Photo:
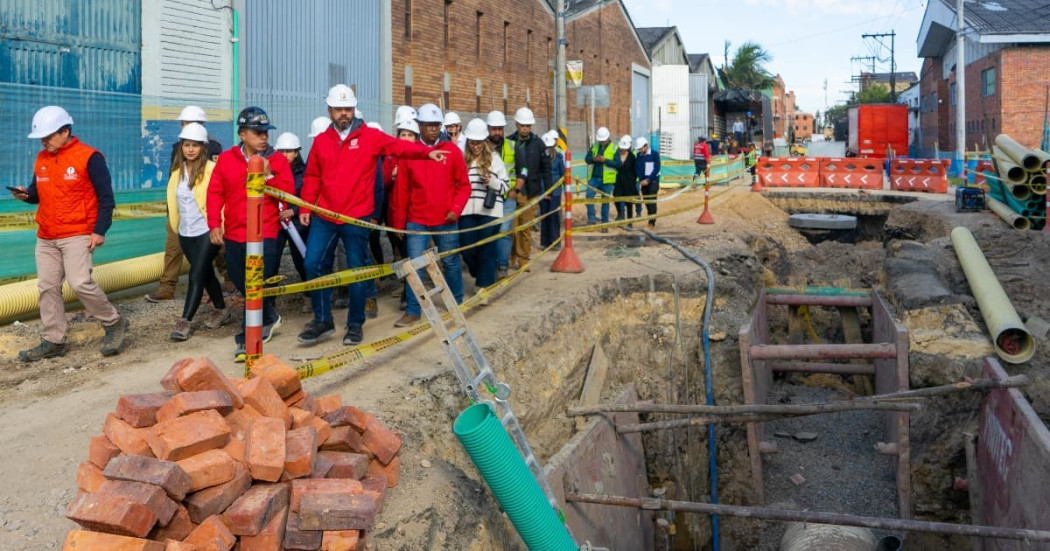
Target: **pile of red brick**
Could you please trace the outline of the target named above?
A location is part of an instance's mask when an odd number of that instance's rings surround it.
[[[307,550],[345,551],[364,548],[364,535],[382,506],[386,490],[397,485],[400,463],[401,436],[371,415],[351,406],[343,406],[338,394],[313,399],[304,392],[294,370],[267,355],[253,366],[249,380],[228,379],[208,358],[184,359],[175,364],[160,382],[165,392],[123,396],[104,422],[103,435],[90,439],[89,459],[78,466],[77,484],[81,491],[67,509],[67,516],[85,529],[69,532],[64,549],[82,551],[205,551]]]

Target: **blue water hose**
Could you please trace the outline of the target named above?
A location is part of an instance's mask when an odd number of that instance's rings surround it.
[[[705,271],[708,287],[702,325],[702,345],[704,357],[705,373],[706,399],[707,405],[714,405],[713,382],[710,352],[709,330],[714,291],[713,273],[709,265],[696,255],[675,242],[657,235],[648,230],[639,230],[653,240],[670,246],[689,260],[700,266]],[[715,424],[708,424],[709,469],[710,487],[710,499],[713,504],[718,504],[718,483],[715,433]],[[712,527],[713,551],[720,551],[720,538],[719,515],[711,515]]]

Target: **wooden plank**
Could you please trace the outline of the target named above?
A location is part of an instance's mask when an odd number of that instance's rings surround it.
[[[593,348],[578,406],[590,406],[599,404],[603,387],[608,374],[609,364],[607,357],[599,343],[596,343]],[[587,420],[583,418],[576,418],[576,430],[582,430]]]

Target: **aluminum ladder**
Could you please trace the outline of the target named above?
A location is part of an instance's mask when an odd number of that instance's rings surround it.
[[[561,516],[561,511],[547,480],[542,467],[535,455],[508,400],[512,391],[508,384],[497,379],[475,336],[467,324],[462,311],[448,287],[440,266],[440,257],[436,249],[431,248],[418,257],[402,260],[392,264],[397,277],[405,279],[420,304],[422,312],[439,338],[464,391],[471,403],[486,402],[492,406],[551,505]],[[419,270],[425,270],[434,286],[428,289],[419,274]],[[439,313],[434,297],[439,297],[447,312],[444,316]],[[483,397],[482,390],[488,392]]]

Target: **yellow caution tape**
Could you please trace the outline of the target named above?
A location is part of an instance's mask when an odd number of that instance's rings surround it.
[[[114,209],[112,217],[114,221],[162,217],[167,217],[166,202],[146,202],[144,203],[134,203],[122,205],[117,205]],[[0,232],[35,230],[37,226],[35,220],[36,210],[18,212],[0,213]]]

